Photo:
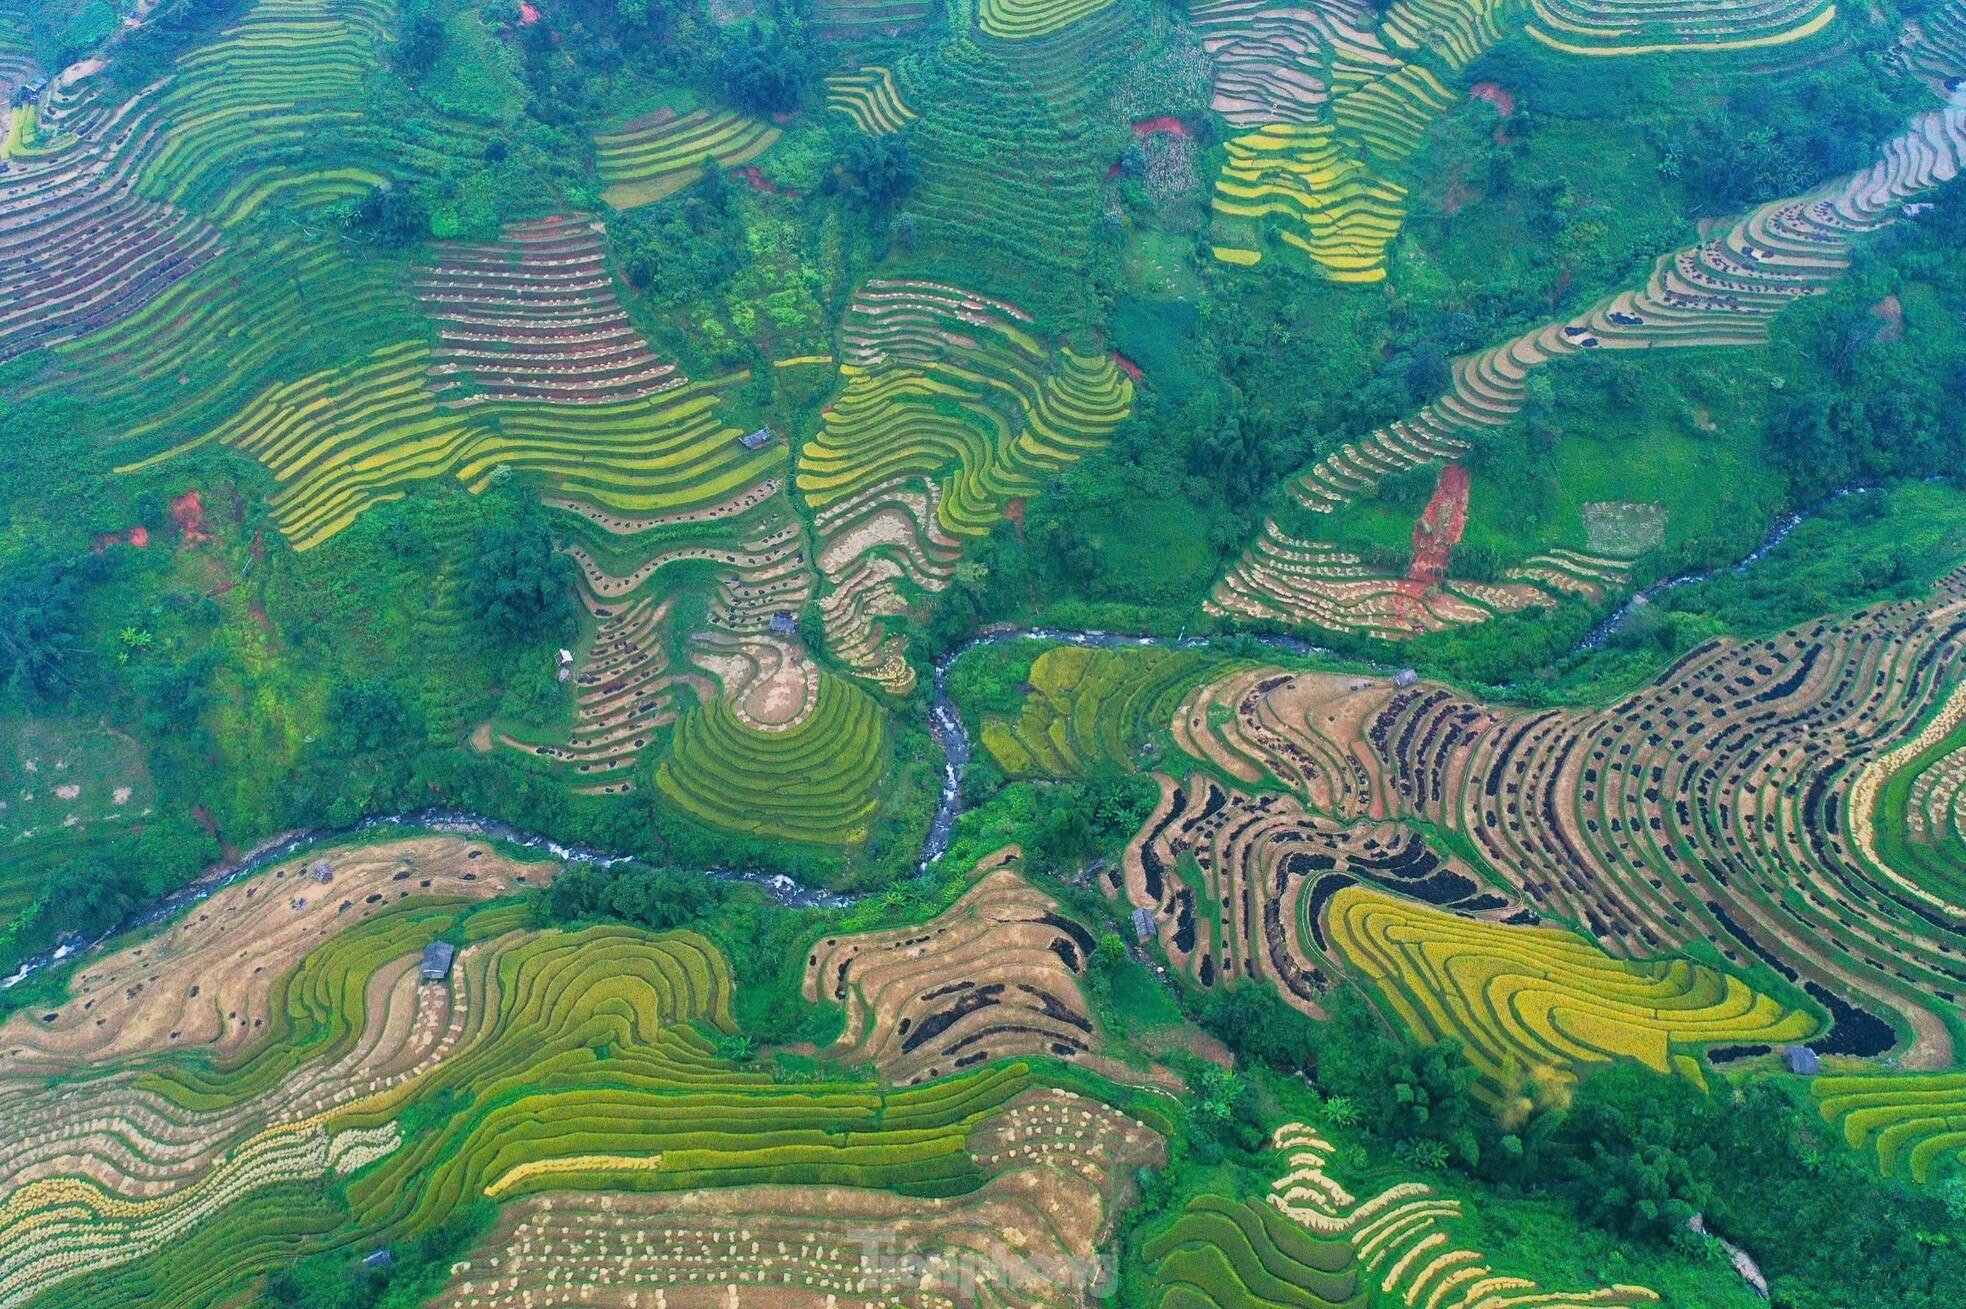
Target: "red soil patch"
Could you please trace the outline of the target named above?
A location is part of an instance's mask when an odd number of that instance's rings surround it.
[[[207,528],[204,506],[199,491],[191,490],[173,499],[170,506],[171,518],[181,533],[186,546],[201,544],[216,539]]]
[[[265,557],[264,532],[262,528],[256,531],[250,546],[250,551],[255,561],[263,561]]]
[[[1470,486],[1470,477],[1464,465],[1450,462],[1443,468],[1430,501],[1416,522],[1412,540],[1412,559],[1400,590],[1416,596],[1438,587],[1446,578],[1449,561],[1465,530]]]
[[[1516,101],[1512,93],[1498,83],[1491,81],[1484,81],[1473,86],[1469,93],[1470,99],[1486,101],[1495,106],[1500,117],[1505,119],[1511,116],[1515,109]]]
[[[798,193],[778,187],[763,175],[760,168],[754,165],[748,165],[733,170],[733,174],[742,180],[753,190],[765,193],[784,196],[790,198],[798,199]]]
[[[1021,539],[1023,532],[1027,505],[1025,497],[1012,497],[1006,504],[1004,512],[1006,519],[1012,523]]]
[[[94,540],[92,547],[94,553],[100,554],[106,551],[110,546],[118,544],[128,544],[136,548],[146,548],[149,544],[149,531],[140,525],[131,528],[126,532],[100,534]]]
[[[1880,320],[1880,326],[1874,338],[1877,343],[1892,343],[1902,340],[1904,336],[1904,318],[1903,307],[1899,297],[1894,294],[1885,297],[1871,306],[1870,312]]]
[[[1111,360],[1136,383],[1142,381],[1144,374],[1140,366],[1117,350],[1109,350]]]
[[[1156,134],[1165,133],[1184,138],[1192,138],[1193,133],[1181,120],[1173,116],[1163,115],[1134,121],[1130,127],[1135,137],[1143,139]]]
[[[542,16],[540,10],[524,0],[522,0],[519,6],[520,24],[528,27],[537,24]]]

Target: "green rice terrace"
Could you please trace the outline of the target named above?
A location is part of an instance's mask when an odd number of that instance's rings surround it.
[[[0,0],[0,1309],[1955,1309],[1966,1304],[1966,118],[1966,0]]]

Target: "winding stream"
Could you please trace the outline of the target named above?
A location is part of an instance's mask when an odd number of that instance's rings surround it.
[[[641,863],[637,857],[612,853],[578,843],[563,843],[494,818],[463,810],[438,807],[375,817],[344,827],[303,829],[281,834],[213,867],[187,885],[140,908],[104,934],[69,941],[24,961],[11,975],[0,979],[0,990],[9,989],[38,972],[95,947],[113,937],[164,921],[232,884],[310,850],[340,844],[357,835],[430,833],[482,838],[544,854],[568,864],[603,868]],[[862,896],[839,894],[809,887],[787,875],[754,869],[708,869],[707,875],[721,881],[754,885],[781,904],[794,908],[839,908],[853,904]]]
[[[636,857],[559,841],[474,812],[444,807],[371,818],[347,827],[300,830],[279,835],[232,859],[218,864],[187,885],[140,908],[106,933],[67,942],[26,960],[0,983],[2,991],[119,935],[161,922],[229,885],[311,849],[340,843],[351,837],[398,831],[450,834],[494,840],[575,864],[602,868],[640,863]],[[973,742],[946,688],[951,670],[965,654],[987,646],[1029,640],[1101,649],[1144,648],[1201,649],[1218,639],[1199,636],[1158,637],[1036,627],[993,627],[944,653],[933,666],[929,729],[945,760],[941,792],[916,869],[924,874],[947,853],[954,827],[963,810],[962,779],[973,756]],[[1641,608],[1669,591],[1726,573],[1741,574],[1776,548],[1800,525],[1839,498],[1872,489],[1863,484],[1838,490],[1817,505],[1783,516],[1750,553],[1734,563],[1669,578],[1637,592],[1579,642],[1572,654],[1597,651]],[[809,887],[786,874],[757,869],[708,869],[707,875],[722,881],[753,885],[790,908],[844,908],[863,898]],[[1332,650],[1297,637],[1239,634],[1233,640],[1299,657],[1333,656]],[[1393,668],[1355,659],[1383,674]]]
[[[1709,580],[1721,575],[1741,575],[1783,543],[1800,525],[1823,512],[1828,506],[1843,498],[1873,490],[1871,484],[1856,484],[1836,490],[1813,505],[1793,511],[1779,518],[1755,548],[1733,563],[1685,573],[1659,581],[1633,594],[1611,615],[1596,626],[1568,653],[1572,656],[1599,651],[1638,611],[1670,591]]]

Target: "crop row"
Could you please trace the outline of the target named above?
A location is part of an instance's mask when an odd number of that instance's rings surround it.
[[[1220,689],[1226,720],[1198,705],[1187,716],[1197,752],[1219,751],[1231,763],[1244,754],[1252,781],[1272,776],[1336,819],[1408,815],[1465,835],[1526,903],[1586,929],[1615,956],[1654,958],[1700,943],[1735,970],[1770,968],[1809,993],[1836,1021],[1819,1045],[1828,1053],[1881,1054],[1907,1039],[1906,1066],[1927,1071],[1950,1066],[1956,1046],[1950,998],[1966,985],[1966,935],[1943,880],[1925,886],[1920,864],[1886,865],[1865,851],[1857,811],[1872,812],[1860,779],[1944,705],[1966,664],[1966,573],[1951,574],[1929,599],[1878,606],[1750,642],[1714,642],[1686,655],[1653,684],[1599,710],[1509,710],[1424,684],[1394,689],[1378,679],[1270,676],[1247,688],[1230,678]],[[1342,760],[1346,774],[1313,762]],[[1252,712],[1250,698],[1275,709]]]
[[[1694,0],[1532,0],[1533,20],[1527,32],[1538,41],[1566,53],[1599,56],[1628,56],[1662,53],[1748,50],[1784,45],[1810,37],[1825,29],[1837,16],[1833,0],[1730,0],[1726,3],[1699,3]]]
[[[846,114],[864,134],[875,135],[899,132],[920,115],[903,100],[892,70],[883,66],[869,66],[854,72],[831,75],[825,79],[828,108]]]
[[[651,203],[682,190],[701,179],[706,158],[723,167],[735,167],[755,160],[778,141],[783,132],[769,123],[747,117],[730,110],[700,110],[678,117],[667,111],[630,122],[618,130],[598,135],[595,141],[601,178],[607,185],[606,202],[620,210]]]
[[[672,749],[656,770],[655,786],[667,801],[695,817],[725,829],[802,842],[839,845],[861,842],[879,802],[878,786],[886,768],[888,751],[881,709],[865,692],[835,676],[820,674],[811,710],[792,725],[779,730],[762,730],[747,724],[722,696],[685,712],[676,726]]]
[[[1680,960],[1648,965],[1613,959],[1596,946],[1562,929],[1485,924],[1358,886],[1341,889],[1324,906],[1324,930],[1335,955],[1373,981],[1382,1000],[1408,1030],[1427,1043],[1454,1041],[1462,1045],[1492,1094],[1523,1076],[1573,1078],[1577,1067],[1630,1058],[1662,1073],[1679,1069],[1699,1078],[1697,1061],[1675,1057],[1680,1047],[1800,1041],[1815,1031],[1818,1021],[1756,992],[1737,978]]]
[[[1045,650],[1033,663],[1027,679],[1030,687],[1016,720],[992,718],[984,723],[980,739],[1000,766],[1010,775],[1083,776],[1107,767],[1132,765],[1144,743],[1171,723],[1183,698],[1206,677],[1225,668],[1197,652],[1165,649],[1111,650],[1061,646]]]
[[[846,1006],[846,1025],[829,1055],[874,1062],[884,1077],[906,1083],[920,1082],[1001,1057],[1036,1054],[1072,1059],[1092,1053],[1098,1043],[1078,979],[1090,963],[1093,939],[1083,927],[1062,915],[1057,904],[1023,880],[1014,851],[1004,851],[984,862],[972,887],[953,905],[926,925],[826,939],[817,944],[807,959],[804,989],[808,1000],[827,1000]]]
[[[1216,183],[1213,207],[1217,214],[1259,225],[1273,219],[1277,238],[1305,252],[1330,279],[1343,282],[1373,282],[1384,278],[1386,251],[1403,223],[1405,190],[1395,184],[1374,179],[1364,166],[1348,156],[1330,127],[1275,124],[1229,139],[1227,159]],[[1257,263],[1263,252],[1254,243],[1218,232],[1215,254],[1225,262],[1243,265]]]

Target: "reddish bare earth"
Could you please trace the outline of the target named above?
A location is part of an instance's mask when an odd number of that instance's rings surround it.
[[[171,518],[179,530],[187,547],[197,545],[215,539],[207,527],[205,510],[199,491],[191,490],[173,499],[170,506]]]
[[[1469,473],[1461,463],[1449,463],[1443,468],[1431,499],[1416,522],[1412,538],[1413,552],[1407,575],[1401,585],[1402,592],[1417,597],[1438,586],[1445,580],[1452,553],[1465,531],[1470,485]]]
[[[1513,114],[1516,102],[1512,93],[1498,83],[1484,80],[1471,88],[1469,94],[1471,99],[1487,101],[1495,106],[1500,116],[1506,119]]]

